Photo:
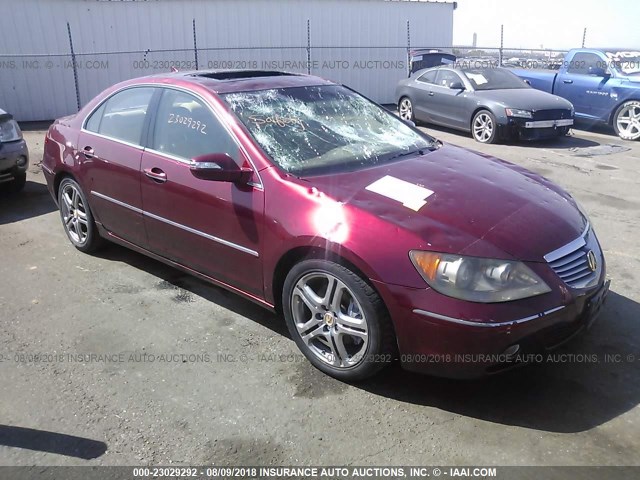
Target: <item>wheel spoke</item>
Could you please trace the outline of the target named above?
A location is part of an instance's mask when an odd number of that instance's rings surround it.
[[[337,316],[336,321],[341,327],[352,327],[358,329],[366,329],[366,323],[364,319],[354,317],[344,313],[338,312]]]
[[[296,323],[296,327],[300,334],[304,335],[312,329],[318,326],[322,327],[323,323],[322,318],[316,318],[315,316],[305,322]]]
[[[296,285],[295,294],[301,299],[313,314],[321,312],[321,305],[322,299],[316,295],[313,291],[308,285],[300,282]]]
[[[336,360],[341,364],[348,364],[348,360],[350,359],[350,356],[345,348],[343,335],[339,334],[335,334],[331,336],[335,346]]]
[[[340,335],[344,335],[357,337],[362,339],[365,340],[368,338],[368,333],[365,331],[358,330],[350,327],[348,326],[344,326],[344,325],[340,327]]]
[[[338,283],[338,281],[335,277],[331,276],[327,276],[327,287],[324,295],[321,301],[321,305],[328,310],[331,306],[332,296],[336,287],[336,283]]]
[[[77,209],[78,208],[79,196],[77,191],[74,187],[74,189],[72,189],[72,205],[74,209]]]
[[[71,221],[68,228],[68,231],[75,241],[79,241],[80,240],[79,235],[77,231],[77,225],[75,217],[71,217]]]
[[[327,359],[332,365],[337,366],[342,366],[343,361],[338,353],[332,337],[331,336],[326,340],[328,340],[327,345],[330,350],[330,358]]]
[[[65,205],[69,210],[73,208],[73,203],[72,199],[69,195],[69,191],[68,190],[64,192],[62,196]]]
[[[317,328],[303,335],[301,333],[301,337],[304,342],[308,345],[309,345],[311,341],[316,339],[320,336],[324,337],[325,333],[323,327],[319,325],[319,328]]]
[[[344,293],[348,289],[342,282],[335,280],[336,285],[330,297],[330,301],[329,308],[338,315],[341,311],[341,303]]]

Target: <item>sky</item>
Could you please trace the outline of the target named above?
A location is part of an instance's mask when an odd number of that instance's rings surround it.
[[[622,47],[640,49],[640,0],[458,0],[458,6],[454,13],[454,26],[453,41],[454,45],[472,45],[473,32],[477,33],[477,47],[500,47],[500,25],[504,24],[504,46],[514,48],[548,48],[565,49],[581,47],[584,27],[587,27],[585,47]]]

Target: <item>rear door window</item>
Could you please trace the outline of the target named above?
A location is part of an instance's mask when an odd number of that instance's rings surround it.
[[[148,87],[133,87],[115,94],[91,115],[85,126],[86,130],[118,140],[136,145],[141,145],[141,140],[146,114],[155,89]]]

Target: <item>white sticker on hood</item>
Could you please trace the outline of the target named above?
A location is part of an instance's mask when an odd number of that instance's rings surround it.
[[[425,200],[435,192],[428,189],[397,178],[390,176],[385,176],[367,186],[365,189],[400,202],[406,207],[411,209],[417,211],[427,203]]]

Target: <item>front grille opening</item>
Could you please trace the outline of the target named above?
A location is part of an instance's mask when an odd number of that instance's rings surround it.
[[[537,121],[552,120],[563,119],[567,119],[571,118],[571,111],[567,109],[549,109],[547,110],[538,110],[533,112],[533,120]]]
[[[231,70],[229,71],[221,71],[197,73],[191,75],[195,77],[200,77],[223,81],[258,78],[286,76],[297,76],[299,74],[276,71],[245,70]]]

